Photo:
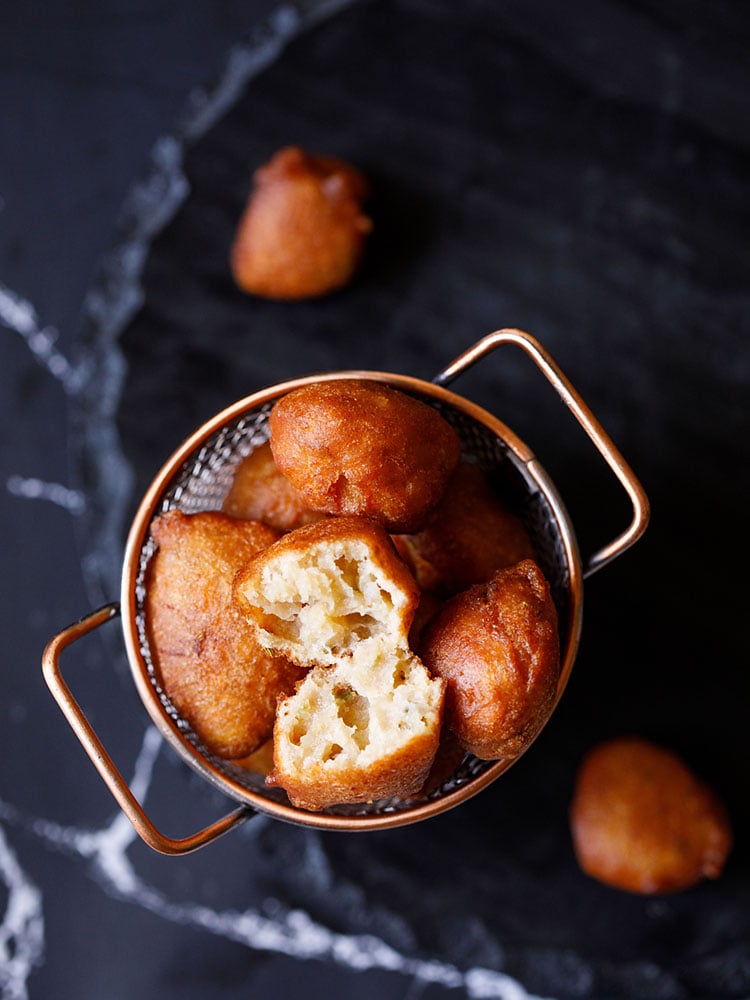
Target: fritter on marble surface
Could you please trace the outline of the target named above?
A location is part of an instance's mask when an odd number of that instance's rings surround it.
[[[254,174],[252,191],[236,231],[230,257],[231,267],[237,285],[244,291],[260,297],[277,300],[297,300],[320,297],[340,289],[350,282],[362,260],[366,237],[373,225],[361,208],[368,195],[369,186],[363,174],[350,164],[336,157],[309,153],[291,145],[280,150]]]
[[[570,812],[570,819],[574,848],[579,864],[588,875],[612,887],[640,894],[668,893],[686,889],[705,879],[717,878],[721,874],[732,845],[732,832],[727,812],[715,793],[674,752],[639,737],[622,737],[599,744],[588,753],[580,766]]]

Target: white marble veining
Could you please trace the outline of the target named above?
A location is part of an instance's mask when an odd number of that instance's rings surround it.
[[[36,360],[57,380],[61,383],[67,392],[75,392],[80,384],[81,371],[70,362],[55,345],[60,333],[55,327],[42,324],[34,307],[30,302],[0,282],[0,322],[23,337]]]
[[[64,509],[77,516],[83,513],[85,509],[85,497],[79,490],[71,489],[59,483],[45,481],[35,477],[24,477],[17,475],[10,475],[6,482],[6,487],[9,493],[18,497],[28,499],[37,499],[50,502]]]
[[[6,837],[4,830],[0,826],[0,880],[4,886],[7,894],[4,914],[0,923],[0,997],[4,1000],[25,1000],[28,996],[27,984],[30,974],[43,961],[44,941],[43,900],[41,892],[21,866],[16,855]]]
[[[470,327],[464,302],[471,293],[474,319],[519,310],[563,345],[609,413],[607,430],[630,441],[663,503],[682,490],[677,529],[695,511],[711,510],[709,488],[725,514],[736,508],[737,486],[716,471],[734,465],[733,439],[743,440],[741,391],[750,356],[743,348],[741,253],[736,252],[742,213],[743,116],[748,94],[740,34],[722,43],[736,16],[654,18],[639,5],[607,4],[584,30],[552,4],[504,6],[487,41],[498,41],[497,97],[469,108],[468,122],[490,121],[503,142],[476,144],[454,178],[440,165],[438,190],[465,191],[470,215],[449,220],[472,236],[470,281],[464,289],[436,256],[415,254],[410,267],[430,269],[429,295],[413,309],[420,289],[396,284],[405,303],[394,330],[410,329],[413,360],[426,339],[415,319],[433,314],[459,337]],[[224,952],[283,956],[291,978],[310,978],[312,959],[342,973],[389,970],[403,996],[415,1000],[433,984],[458,997],[534,1000],[526,986],[571,997],[748,997],[748,953],[741,863],[722,887],[702,886],[697,906],[670,900],[614,902],[569,881],[546,882],[558,855],[543,854],[559,831],[553,816],[548,838],[532,829],[516,884],[504,886],[516,859],[493,855],[489,872],[472,853],[447,890],[429,884],[426,865],[409,872],[406,847],[375,856],[365,875],[356,848],[342,861],[323,834],[297,833],[260,817],[232,836],[256,838],[274,864],[261,890],[219,895],[219,860],[205,858],[209,876],[191,882],[190,861],[155,865],[125,817],[108,804],[90,828],[57,820],[50,797],[25,811],[17,804],[8,768],[0,789],[0,1000],[36,1000],[42,977],[52,982],[60,967],[55,922],[74,900],[53,898],[59,882],[100,895],[115,923],[157,925],[172,942],[200,938]],[[40,387],[85,419],[69,429],[86,434],[84,487],[45,466],[2,468],[0,490],[12,519],[21,508],[24,523],[72,517],[83,554],[61,572],[82,573],[90,596],[108,602],[118,591],[123,536],[136,476],[121,449],[116,418],[127,367],[117,340],[146,297],[142,275],[152,241],[190,194],[183,153],[226,113],[253,75],[271,64],[299,32],[352,0],[291,0],[282,0],[253,43],[234,48],[216,85],[193,90],[178,128],[154,144],[151,170],[125,203],[117,239],[84,306],[82,333],[74,343],[55,316],[42,317],[32,303],[33,285],[20,294],[0,283],[0,326],[11,362],[21,354],[22,381],[13,387],[26,402]],[[159,799],[163,743],[152,728],[124,762],[139,800]],[[31,721],[34,702],[21,693],[41,684],[33,665],[11,657],[6,664],[11,691],[5,702],[9,740]],[[529,103],[536,82],[550,84],[551,108],[580,110],[571,146],[566,115],[557,123]],[[653,551],[693,566],[696,547],[670,547],[668,509]],[[526,176],[541,122],[552,123],[551,156]],[[64,592],[52,610],[35,602],[28,617],[35,633],[69,606]],[[51,553],[31,551],[23,569],[35,601],[39,562]],[[407,27],[437,4],[430,0],[403,2]],[[446,72],[434,97],[457,102],[462,95]],[[498,225],[499,255],[481,254],[482,236]],[[629,390],[621,404],[611,400],[609,371]],[[377,100],[368,130],[390,123]],[[697,629],[693,649],[713,648],[708,631]],[[504,190],[499,199],[485,197],[484,175]],[[659,607],[660,587],[646,588],[647,608]],[[684,705],[684,719],[701,710],[698,696]],[[659,698],[642,711],[656,725]],[[451,47],[460,51],[463,9]],[[595,637],[611,631],[610,607]],[[10,607],[13,616],[25,597],[20,586]],[[389,895],[390,877],[398,878],[399,896]],[[559,760],[544,775],[564,775]],[[564,753],[573,741],[563,722]],[[418,923],[425,913],[441,931]],[[92,142],[88,157],[105,156]],[[32,240],[21,248],[34,261]],[[159,881],[166,867],[177,877]]]
[[[279,899],[264,899],[262,907],[219,910],[198,902],[176,901],[140,876],[127,852],[138,836],[122,812],[100,829],[84,829],[37,817],[24,817],[11,805],[0,801],[0,816],[8,826],[20,827],[53,850],[87,863],[91,875],[104,892],[124,902],[138,906],[176,924],[198,928],[251,949],[284,955],[292,959],[326,961],[352,971],[381,970],[399,974],[419,985],[437,984],[460,991],[469,998],[503,1000],[540,1000],[510,976],[496,970],[479,967],[462,969],[446,961],[407,955],[373,934],[348,934],[332,930],[299,908],[289,908]],[[21,870],[0,829],[0,871],[11,893],[1,930],[0,946],[5,959],[0,974],[1,1000],[24,1000],[26,980],[43,956],[42,895]],[[162,741],[155,727],[146,731],[130,785],[136,797],[145,802]],[[11,955],[5,943],[12,938],[15,944]]]

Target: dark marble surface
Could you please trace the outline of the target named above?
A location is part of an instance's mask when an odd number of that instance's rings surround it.
[[[339,996],[741,1000],[750,995],[746,595],[744,519],[748,493],[748,141],[750,20],[741,4],[556,4],[384,0],[349,4],[80,4],[0,11],[2,37],[15,39],[0,72],[0,301],[4,590],[0,620],[5,650],[0,807],[0,998]],[[646,538],[586,583],[583,636],[573,677],[559,709],[529,754],[496,784],[459,809],[415,827],[356,837],[305,830],[259,817],[196,855],[169,860],[143,846],[104,789],[43,684],[38,661],[46,639],[90,608],[118,596],[123,538],[138,501],[161,464],[187,433],[220,408],[270,382],[325,368],[372,367],[429,378],[485,332],[508,324],[538,335],[588,402],[645,484],[654,512]],[[675,896],[644,899],[605,889],[577,870],[567,828],[567,808],[579,759],[600,738],[636,731],[678,751],[725,797],[737,842],[723,878]],[[225,256],[253,167],[289,140],[350,157],[372,177],[375,229],[364,270],[349,290],[320,303],[285,306],[248,300],[232,287]],[[132,686],[116,622],[67,653],[64,672],[114,757],[164,832],[185,835],[227,810],[227,801],[184,767],[156,736]],[[621,530],[629,511],[585,439],[529,364],[504,350],[455,386],[502,418],[532,446],[566,498],[585,554]]]

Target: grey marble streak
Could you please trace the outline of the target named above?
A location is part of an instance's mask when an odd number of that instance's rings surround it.
[[[38,817],[26,818],[11,805],[0,801],[0,817],[12,827],[23,826],[51,849],[86,860],[102,889],[119,900],[143,908],[176,925],[189,926],[260,951],[277,952],[296,960],[326,960],[357,971],[380,969],[402,976],[420,986],[437,985],[464,992],[468,998],[496,998],[500,1000],[542,1000],[524,989],[515,979],[494,969],[475,966],[463,970],[437,958],[411,957],[373,933],[340,933],[311,918],[307,912],[266,896],[262,908],[223,909],[170,897],[139,874],[127,853],[138,835],[121,812],[102,829],[81,829]],[[9,890],[5,918],[0,925],[0,994],[4,1000],[26,1000],[29,976],[43,958],[43,895],[20,868],[0,828],[0,878]],[[147,732],[129,785],[140,801],[147,802],[154,764],[162,743],[159,734],[153,729]],[[314,840],[310,840],[303,855],[295,854],[294,866],[297,878],[333,890],[327,861]],[[353,909],[346,886],[336,886],[340,913],[351,920],[356,912],[369,909],[357,891],[353,893]]]

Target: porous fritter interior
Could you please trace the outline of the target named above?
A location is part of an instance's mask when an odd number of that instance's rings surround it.
[[[255,623],[260,644],[301,664],[312,665],[294,694],[279,701],[274,732],[274,769],[268,780],[285,788],[294,804],[317,810],[333,803],[366,801],[389,796],[414,794],[423,783],[438,747],[445,682],[434,678],[408,647],[408,633],[418,597],[414,582],[396,555],[384,530],[362,519],[334,519],[295,531],[264,552],[238,579],[235,590],[239,601]]]

